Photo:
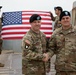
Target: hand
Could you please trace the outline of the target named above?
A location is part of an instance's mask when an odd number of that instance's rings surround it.
[[[49,12],[51,17],[52,16],[53,16],[52,12]]]
[[[50,72],[50,68],[46,69],[46,72],[49,73]]]
[[[46,58],[41,59],[45,62],[47,62],[49,59],[49,57],[47,53],[45,53],[42,55]]]
[[[51,13],[53,12],[49,12],[51,17],[51,20],[55,19],[54,18],[53,14]]]

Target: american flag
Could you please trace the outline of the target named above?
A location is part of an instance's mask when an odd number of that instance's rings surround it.
[[[2,39],[8,40],[6,39],[10,40],[17,39],[22,39],[22,38],[26,32],[30,29],[31,26],[29,22],[29,19],[32,14],[39,14],[42,18],[42,19],[41,23],[42,21],[41,25],[42,23],[41,28],[40,30],[45,33],[47,38],[51,37],[52,31],[53,33],[52,27],[52,23],[51,18],[49,12],[43,11],[17,11],[13,12],[4,12],[3,15],[3,19],[2,28],[1,35]]]

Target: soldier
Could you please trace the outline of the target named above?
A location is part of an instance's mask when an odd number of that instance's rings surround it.
[[[50,15],[53,22],[54,21],[55,22],[54,26],[54,30],[61,27],[61,22],[60,24],[59,17],[60,15],[63,10],[62,7],[58,6],[54,8],[55,12],[56,15],[58,15],[54,17],[52,13],[50,11]]]
[[[22,54],[22,73],[25,75],[46,75],[46,71],[48,67],[48,65],[46,65],[50,63],[49,62],[45,62],[47,58],[46,57],[46,53],[45,55],[46,49],[46,44],[47,42],[45,34],[40,31],[41,23],[41,18],[38,14],[34,14],[30,17],[30,21],[29,19],[31,25],[31,29],[25,34],[22,40],[22,51],[23,49]]]
[[[49,53],[48,54],[51,58],[55,53],[56,55],[56,62],[55,63],[56,75],[76,75],[76,25],[74,28],[73,25],[70,24],[71,20],[71,17],[70,12],[66,11],[63,11],[60,16],[60,19],[62,27],[55,30],[52,35],[49,41]]]
[[[1,37],[1,34],[0,35],[0,55],[2,51],[2,43],[3,41]],[[2,16],[1,18],[0,16],[0,32],[1,32],[2,24],[2,19],[1,21]],[[4,64],[0,63],[0,67],[4,67]],[[0,5],[0,13],[1,11],[2,5],[1,7]],[[1,16],[1,13],[0,15]]]

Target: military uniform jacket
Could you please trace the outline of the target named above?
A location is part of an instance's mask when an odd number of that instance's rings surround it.
[[[45,66],[44,68],[44,64],[42,60],[44,58],[43,54],[46,50],[46,36],[41,32],[38,34],[34,32],[30,29],[24,36],[22,40],[22,51],[23,49],[22,58],[22,66],[24,67],[25,64],[27,69],[27,67],[30,68],[28,67],[33,68],[37,69],[35,68],[38,67],[39,67],[38,70],[39,68],[43,70],[44,70]],[[30,44],[29,46],[26,42],[25,44],[25,40],[27,40],[31,43]],[[30,65],[29,66],[29,64],[30,64]]]
[[[67,30],[63,30],[62,28],[60,28],[55,31],[54,32],[51,37],[49,41],[49,55],[52,56],[55,54],[56,54],[56,62],[55,63],[56,67],[55,65],[56,70],[63,71],[76,71],[76,27],[72,27]]]
[[[54,30],[61,27],[61,23],[59,23],[59,16],[56,16],[53,21],[55,21],[54,28]]]

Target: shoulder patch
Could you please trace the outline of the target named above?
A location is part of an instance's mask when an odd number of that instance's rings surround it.
[[[30,41],[29,40],[25,40],[25,48],[28,49],[30,45]]]
[[[30,45],[30,41],[29,40],[25,40],[25,43],[28,45]]]

